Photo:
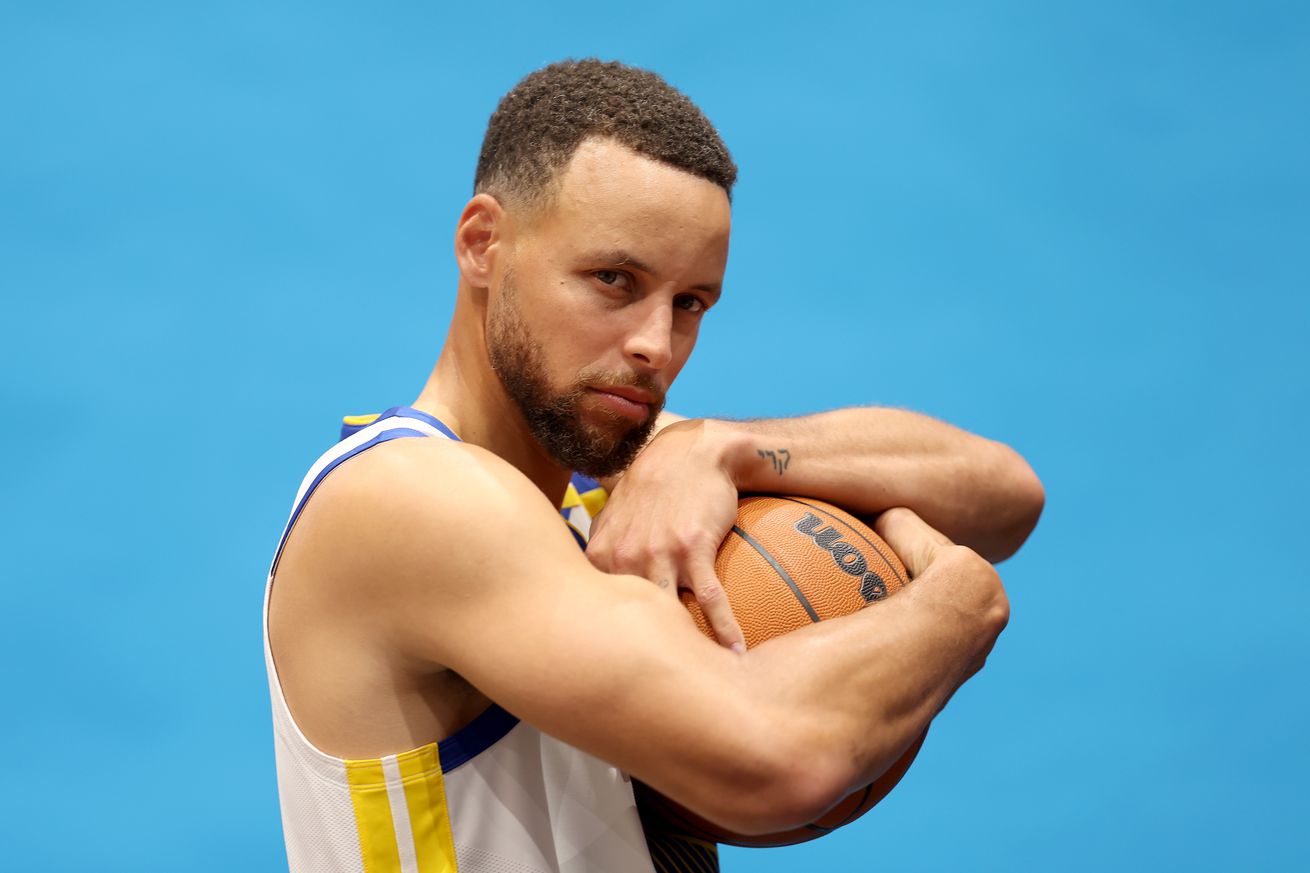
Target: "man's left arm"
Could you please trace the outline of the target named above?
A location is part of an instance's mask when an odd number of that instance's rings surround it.
[[[739,490],[794,493],[825,500],[858,514],[873,515],[893,507],[908,507],[957,543],[966,545],[994,563],[1013,555],[1032,532],[1045,503],[1043,485],[1026,461],[1013,449],[921,414],[889,408],[860,408],[839,410],[800,418],[755,422],[704,422],[707,437],[724,441]],[[715,429],[727,430],[725,435],[713,435]]]
[[[611,484],[612,494],[592,533],[588,554],[602,570],[639,574],[671,589],[683,587],[694,591],[725,644],[740,635],[725,603],[716,604],[713,554],[733,523],[738,492],[784,493],[820,499],[869,517],[892,507],[907,507],[954,541],[997,563],[1016,552],[1034,528],[1044,505],[1044,488],[1026,461],[1013,449],[921,414],[891,408],[853,408],[788,419],[749,421],[687,419],[665,424],[621,479]]]

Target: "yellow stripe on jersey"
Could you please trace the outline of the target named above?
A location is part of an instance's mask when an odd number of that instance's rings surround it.
[[[352,805],[354,810],[359,837],[364,873],[398,873],[402,871],[391,808],[381,759],[345,760]]]
[[[586,509],[589,515],[594,518],[599,513],[606,503],[608,495],[607,491],[603,487],[598,487],[585,492],[578,495],[579,501]]]
[[[582,500],[575,486],[571,482],[567,485],[565,494],[561,505],[561,509],[566,510],[582,505]]]
[[[418,873],[457,873],[457,864],[443,778],[436,744],[428,745],[397,756],[412,831]]]
[[[352,415],[343,417],[343,423],[348,426],[355,427],[362,427],[371,424],[379,418],[380,414],[366,414],[362,415]]]

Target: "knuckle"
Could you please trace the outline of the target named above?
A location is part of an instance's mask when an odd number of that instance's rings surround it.
[[[594,541],[588,544],[585,554],[589,561],[595,566],[601,569],[605,569],[613,565],[613,561],[612,554],[602,545],[597,545]]]
[[[703,582],[696,584],[694,591],[696,597],[699,602],[704,605],[716,604],[725,599],[723,588],[717,581],[712,582]]]
[[[1010,603],[1007,596],[1002,595],[1000,601],[995,610],[995,620],[997,625],[998,633],[1007,627],[1010,619],[1011,613]]]
[[[712,544],[710,533],[702,529],[693,529],[682,532],[681,540],[687,549],[692,550],[704,549]]]
[[[1010,616],[1010,602],[999,574],[992,564],[970,548],[956,545],[942,548],[942,558],[950,563],[951,569],[974,581],[978,588],[983,615],[995,635],[999,635],[1008,623]]]
[[[990,611],[997,635],[1008,625],[1011,614],[1011,607],[1008,595],[1000,584],[999,576],[997,578],[993,600]]]
[[[610,545],[608,552],[610,564],[617,569],[625,570],[636,566],[640,557],[640,550],[630,541],[623,540]]]
[[[966,546],[950,544],[938,547],[938,559],[948,562],[951,566],[964,571],[979,573],[995,573],[993,566],[972,549]]]
[[[909,509],[904,507],[891,507],[880,514],[878,520],[887,525],[893,526],[901,524],[918,517]]]
[[[680,558],[686,558],[694,555],[702,549],[704,542],[704,536],[695,532],[681,532],[674,536],[672,544],[672,552]]]

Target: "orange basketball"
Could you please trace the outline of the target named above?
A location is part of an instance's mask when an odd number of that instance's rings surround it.
[[[820,620],[851,614],[894,593],[908,583],[907,570],[891,548],[864,523],[839,508],[815,499],[780,496],[754,496],[741,499],[736,523],[720,547],[716,562],[716,571],[749,647]],[[643,821],[649,829],[668,830],[713,842],[752,847],[784,846],[812,840],[857,819],[889,794],[908,769],[924,740],[922,734],[892,767],[871,784],[849,795],[816,821],[788,832],[751,836],[726,831],[638,782],[633,782]],[[713,640],[714,634],[690,591],[682,591],[682,600],[700,630]]]

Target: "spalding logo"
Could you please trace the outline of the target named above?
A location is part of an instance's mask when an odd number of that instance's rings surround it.
[[[877,574],[869,570],[867,560],[855,547],[840,539],[841,534],[832,526],[817,529],[822,522],[818,516],[807,512],[803,518],[795,523],[795,530],[808,536],[821,548],[829,552],[838,567],[852,576],[861,578],[860,593],[867,602],[874,602],[885,597],[887,593],[886,584]]]

